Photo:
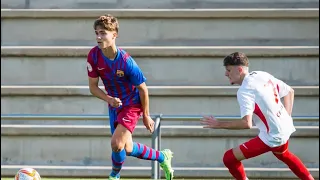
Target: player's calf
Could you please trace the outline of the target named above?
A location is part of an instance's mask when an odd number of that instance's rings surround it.
[[[172,180],[173,178],[173,173],[174,171],[171,166],[171,160],[173,156],[173,154],[170,149],[166,149],[162,151],[158,151],[151,148],[147,146],[136,142],[131,142],[133,143],[127,143],[126,145],[126,149],[128,149],[127,154],[129,156],[131,156],[136,157],[140,159],[157,161],[160,163],[160,167],[161,167],[165,174],[166,180]]]
[[[122,166],[126,158],[126,152],[124,148],[127,140],[128,139],[131,137],[131,133],[123,126],[120,124],[119,124],[116,129],[113,135],[111,140],[112,156],[112,167],[113,167],[112,171],[110,175],[112,177],[117,177],[117,179],[120,175],[120,172],[122,168]]]
[[[273,152],[274,155],[280,160],[287,164],[288,166],[294,174],[302,180],[314,180],[314,179],[308,170],[299,158],[288,150],[286,152],[280,153]]]
[[[131,156],[136,157],[140,159],[150,160],[159,161],[157,162],[162,163],[163,162],[165,158],[164,154],[160,151],[155,150],[143,144],[137,143],[138,142],[133,142],[132,147],[132,152],[128,155]]]
[[[229,150],[225,152],[223,159],[224,164],[229,170],[229,171],[232,175],[232,176],[238,180],[247,180],[246,173],[245,173],[243,165],[240,160],[237,159],[232,149],[229,149]]]

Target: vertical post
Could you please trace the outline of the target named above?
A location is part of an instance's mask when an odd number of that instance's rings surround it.
[[[159,124],[157,130],[158,137],[157,139],[158,149],[160,152],[161,148],[161,116],[163,115],[160,115],[159,118]],[[161,179],[161,175],[160,166],[158,162],[157,164],[158,168],[157,166],[158,174],[158,179]]]
[[[30,9],[30,0],[25,0],[25,9]]]
[[[152,135],[152,148],[158,151],[160,150],[160,139],[159,139],[161,135],[160,134],[160,123],[161,115],[159,116],[157,116],[155,120],[154,131]],[[156,161],[152,161],[151,164],[151,178],[154,179],[160,179],[160,167],[158,162]]]

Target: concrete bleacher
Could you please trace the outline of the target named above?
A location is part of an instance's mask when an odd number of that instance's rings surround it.
[[[1,127],[2,143],[7,145],[1,149],[2,157],[2,175],[9,175],[15,172],[16,168],[21,167],[26,164],[35,168],[47,176],[68,177],[72,176],[91,177],[104,177],[106,171],[110,169],[109,162],[111,158],[105,154],[110,154],[110,149],[106,148],[110,142],[110,131],[108,125],[108,116],[77,116],[33,115],[2,115],[1,120]],[[221,161],[225,149],[241,143],[257,134],[257,128],[241,131],[231,131],[203,129],[200,125],[186,122],[196,122],[201,117],[191,117],[179,118],[175,116],[163,116],[161,147],[169,147],[176,152],[174,164],[177,177],[203,177],[228,178],[229,176]],[[314,176],[318,178],[319,144],[318,140],[319,134],[319,117],[293,117],[297,130],[292,137],[290,144],[290,149],[301,158]],[[279,161],[269,153],[253,159],[244,161],[249,176],[257,178],[273,178],[277,179],[294,178],[293,174]],[[124,177],[150,177],[150,162],[138,160],[133,158],[127,158],[125,170],[123,174]],[[140,121],[134,136],[136,140],[146,144],[150,144],[150,136]],[[222,120],[235,120],[239,117],[217,117]],[[200,172],[194,170],[199,168]]]
[[[319,179],[319,13],[319,0],[258,0],[211,0],[201,1],[173,0],[158,1],[126,0],[59,0],[55,1],[33,0],[2,0],[1,5],[2,35],[1,50],[1,148],[1,176],[13,176],[19,168],[30,165],[38,170],[42,176],[75,177],[106,177],[110,168],[110,137],[107,104],[90,95],[87,84],[86,65],[86,55],[95,42],[95,37],[92,27],[93,21],[102,14],[111,13],[120,18],[120,36],[117,43],[133,56],[146,75],[150,91],[150,109],[152,114],[163,114],[161,147],[170,147],[175,153],[173,164],[177,177],[192,178],[202,176],[208,178],[230,178],[230,174],[222,164],[222,156],[225,150],[241,143],[257,134],[257,129],[238,131],[214,130],[202,129],[199,125],[200,115],[214,114],[225,120],[236,120],[240,114],[236,98],[237,86],[229,86],[222,64],[223,57],[231,52],[240,51],[245,52],[249,57],[251,70],[264,70],[283,80],[295,89],[294,120],[297,130],[293,135],[290,145],[291,150],[299,156],[309,169],[315,178]],[[257,158],[244,161],[249,178],[295,179],[295,176],[279,161],[269,153]],[[128,158],[122,176],[127,177],[150,177],[150,162]],[[151,136],[140,123],[134,135],[136,141],[151,145]]]
[[[45,9],[64,9],[68,8],[73,9],[113,9],[134,8],[138,8],[147,9],[151,8],[158,9],[166,9],[193,8],[202,9],[209,8],[312,8],[319,7],[319,0],[206,0],[202,1],[194,0],[147,0],[149,1],[141,0],[76,0],[57,0],[53,1],[33,0],[1,0],[1,8],[16,8]]]
[[[271,46],[264,47],[254,46],[174,46],[131,46],[129,47],[123,47],[133,56],[144,72],[148,80],[148,85],[157,86],[228,86],[229,84],[224,74],[225,69],[222,65],[222,58],[228,53],[236,51],[243,51],[249,56],[250,64],[252,70],[265,70],[293,86],[319,86],[319,50],[318,46]],[[87,85],[87,74],[82,71],[86,71],[86,56],[91,47],[87,46],[41,46],[34,47],[6,46],[2,46],[1,53],[3,58],[1,62],[6,68],[2,68],[1,82],[3,85]],[[11,73],[14,68],[20,69],[15,73]],[[284,74],[283,68],[288,68]],[[57,69],[61,69],[59,73],[56,73]],[[70,67],[72,67],[72,73],[70,73]],[[39,73],[44,76],[38,76]]]
[[[104,114],[108,113],[107,104],[90,95],[88,87],[83,87],[79,86],[75,87],[58,86],[48,87],[8,86],[2,86],[2,103],[6,105],[1,107],[2,114],[16,114],[20,113],[27,114]],[[150,89],[150,108],[152,113],[170,115],[201,115],[205,114],[226,115],[239,115],[239,110],[236,97],[236,89],[230,86],[210,87],[185,86],[175,87],[151,86]],[[306,86],[304,87],[297,87],[293,115],[298,116],[318,116],[319,103],[318,105],[319,89],[317,86]]]
[[[12,168],[19,164],[27,162],[34,167],[38,167],[43,174],[54,176],[67,177],[71,175],[78,176],[93,177],[105,177],[105,170],[110,169],[109,163],[111,158],[105,154],[110,154],[110,149],[106,148],[110,141],[110,135],[109,128],[105,120],[106,125],[42,125],[25,125],[1,124],[2,142],[8,145],[0,150],[5,155],[2,159],[3,174],[7,175],[13,172]],[[184,125],[162,125],[162,147],[170,147],[175,152],[175,157],[174,166],[178,169],[176,175],[182,177],[198,177],[200,172],[189,173],[191,168],[202,168],[201,173],[201,177],[207,177],[226,178],[229,176],[221,161],[225,148],[229,148],[243,142],[250,137],[254,137],[257,132],[256,128],[244,131],[204,130],[200,125]],[[308,166],[313,175],[317,178],[318,168],[318,150],[318,143],[319,131],[318,126],[297,126],[297,131],[293,136],[290,145],[291,150],[303,159],[304,163]],[[248,168],[248,174],[252,177],[266,177],[280,179],[284,177],[294,178],[294,177],[283,164],[276,159],[271,153],[250,160],[244,161],[244,165]],[[122,176],[147,177],[150,175],[149,162],[128,158],[126,162],[126,166],[130,171],[125,170]],[[134,138],[138,141],[146,144],[150,144],[150,135],[140,123],[135,132]],[[23,152],[19,151],[21,147],[25,148]],[[3,119],[13,119],[9,117],[3,117]],[[17,152],[12,150],[17,148]],[[80,120],[73,119],[75,122]],[[84,166],[89,167],[85,170]],[[270,171],[267,173],[263,171]]]
[[[44,10],[22,10],[6,9],[2,10],[2,45],[19,45],[28,46],[32,45],[41,46],[78,46],[95,45],[95,35],[93,29],[93,22],[99,16],[107,13],[111,13],[118,17],[120,21],[119,37],[117,41],[119,46],[205,46],[306,46],[319,45],[319,11],[316,7],[306,9],[199,9],[155,9],[115,9],[111,10],[71,9],[58,10],[54,9]],[[20,31],[11,31],[19,26],[24,26],[24,31],[29,32],[27,36],[22,36]]]

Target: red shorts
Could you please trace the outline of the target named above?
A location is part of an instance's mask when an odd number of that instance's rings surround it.
[[[132,105],[121,108],[121,110],[117,112],[117,118],[115,122],[115,126],[116,128],[117,124],[120,124],[127,128],[132,134],[134,130],[143,111],[142,108],[143,107],[139,104],[136,105]]]
[[[288,141],[284,144],[280,146],[276,147],[271,147],[267,146],[258,136],[240,145],[240,148],[245,158],[248,159],[265,153],[271,151],[274,153],[278,153],[279,154],[283,153],[288,150]]]

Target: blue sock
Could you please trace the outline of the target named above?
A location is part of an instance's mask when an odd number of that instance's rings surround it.
[[[126,157],[126,153],[125,149],[123,149],[119,152],[112,152],[112,166],[113,168],[110,174],[110,176],[114,177],[118,177],[119,179],[120,175],[120,171],[124,162]]]
[[[133,142],[133,149],[130,155],[131,156],[136,157],[141,159],[150,160],[155,160],[161,163],[164,161],[164,157],[165,158],[163,153],[159,151],[157,151],[145,145],[139,143]]]

